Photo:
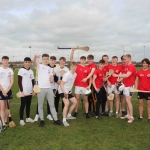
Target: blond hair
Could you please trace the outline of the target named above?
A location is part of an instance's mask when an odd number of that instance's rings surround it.
[[[129,54],[125,54],[127,55],[123,56],[131,59],[131,55]]]

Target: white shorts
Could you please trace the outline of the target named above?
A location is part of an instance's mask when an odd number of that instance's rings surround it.
[[[113,92],[113,90],[114,90],[114,95],[115,94],[120,94],[120,93],[115,87],[116,86],[114,85],[110,86],[112,87],[107,86],[107,93],[110,94]],[[115,88],[115,91],[114,89]]]
[[[134,88],[134,84],[133,86],[125,87],[123,91],[123,95],[128,96],[133,96],[133,92],[130,92],[129,88],[131,87]]]
[[[84,95],[86,91],[86,88],[78,86],[75,86],[75,94],[83,94]]]

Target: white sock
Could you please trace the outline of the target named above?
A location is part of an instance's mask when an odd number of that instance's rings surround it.
[[[109,111],[112,112],[114,111]]]
[[[116,113],[118,113],[117,111]]]
[[[63,118],[63,122],[66,121],[66,118]]]
[[[68,113],[67,117],[70,117],[72,115]]]

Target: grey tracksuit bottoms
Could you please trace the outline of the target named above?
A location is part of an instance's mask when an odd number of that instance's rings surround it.
[[[41,89],[40,93],[37,94],[38,102],[38,108],[39,116],[41,120],[44,120],[43,108],[44,98],[46,97],[48,101],[50,108],[51,113],[53,118],[55,119],[53,120],[57,120],[57,115],[54,104],[54,94],[52,89],[50,88],[39,88]]]

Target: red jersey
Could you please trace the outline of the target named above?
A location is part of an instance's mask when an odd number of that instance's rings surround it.
[[[92,63],[93,64],[89,64],[86,66],[90,69],[90,73],[93,67],[94,68],[96,69],[97,67],[96,68],[96,64]]]
[[[122,67],[122,71],[120,72],[124,73],[124,71],[125,65],[121,64],[120,65],[121,69]]]
[[[135,66],[132,64],[125,66],[124,69],[124,74],[128,73],[126,72],[131,72],[132,73],[128,78],[124,78],[123,82],[125,86],[126,87],[133,86],[135,84],[136,70]]]
[[[104,73],[109,72],[109,68],[107,67],[110,67],[110,64],[106,64],[108,65],[104,66],[103,70],[106,72]]]
[[[84,82],[80,82],[89,75],[90,71],[90,69],[86,66],[82,66],[79,64],[77,64],[77,70],[76,68],[77,77],[76,77],[74,85],[77,86],[83,87],[87,87],[89,83],[88,81]]]
[[[141,70],[139,70],[136,75],[139,79],[139,83],[138,88],[140,90],[150,91],[150,69],[144,71],[143,69]]]
[[[120,65],[114,66],[112,65],[110,65],[107,67],[108,71],[111,69],[113,70],[115,74],[120,74],[121,71],[122,73],[122,67]],[[114,77],[112,76],[108,79],[110,83],[114,85],[116,82],[118,78],[119,77]]]
[[[97,78],[95,80],[95,84],[97,88],[100,88],[101,84],[102,86],[103,79],[105,75],[105,70],[104,69],[100,70],[101,69],[97,68],[94,73],[94,75],[97,75]]]

